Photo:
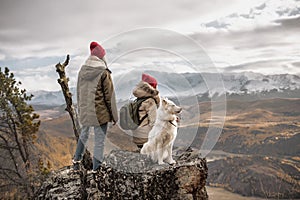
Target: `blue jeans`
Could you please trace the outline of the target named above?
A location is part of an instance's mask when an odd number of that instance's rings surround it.
[[[103,160],[104,145],[106,133],[107,131],[107,123],[100,126],[93,126],[94,130],[94,141],[93,170],[97,170]],[[79,138],[78,141],[76,151],[74,157],[74,161],[78,161],[82,160],[83,155],[86,148],[86,144],[89,136],[89,131],[92,126],[83,126],[81,129],[81,133]]]

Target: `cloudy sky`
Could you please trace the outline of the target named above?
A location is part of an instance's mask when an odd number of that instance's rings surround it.
[[[132,0],[121,1],[113,0],[108,1],[98,0],[83,1],[79,0],[45,1],[41,0],[0,0],[0,67],[9,67],[28,90],[59,90],[59,86],[56,82],[57,76],[54,66],[59,61],[63,62],[66,54],[72,55],[68,73],[71,78],[70,84],[75,85],[77,73],[80,66],[89,54],[89,43],[93,40],[103,44],[107,51],[109,63],[115,77],[119,74],[129,69],[165,69],[180,72],[191,71],[228,73],[250,71],[266,74],[300,74],[300,0],[253,0],[249,1],[233,0],[214,0],[210,1],[198,0],[154,0],[150,1]],[[193,63],[197,68],[189,68]]]

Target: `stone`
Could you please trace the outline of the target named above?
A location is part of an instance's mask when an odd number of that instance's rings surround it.
[[[84,169],[76,173],[68,167],[59,170],[53,173],[42,186],[36,196],[36,199],[125,199],[175,199],[187,199],[206,200],[208,197],[205,187],[207,176],[207,167],[206,160],[200,157],[198,151],[189,148],[187,151],[178,150],[173,152],[177,164],[171,165],[159,165],[153,162],[147,156],[137,153],[119,150],[114,150],[106,157],[97,173],[94,174]]]

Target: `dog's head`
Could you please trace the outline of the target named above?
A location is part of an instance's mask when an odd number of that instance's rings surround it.
[[[162,101],[161,107],[162,105],[162,107],[167,113],[172,114],[179,114],[181,112],[182,108],[176,105],[175,104],[174,102],[166,98],[165,97]]]

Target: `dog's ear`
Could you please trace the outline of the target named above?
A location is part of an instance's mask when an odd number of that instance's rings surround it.
[[[167,105],[167,101],[166,98],[163,98],[162,103],[163,105]]]

